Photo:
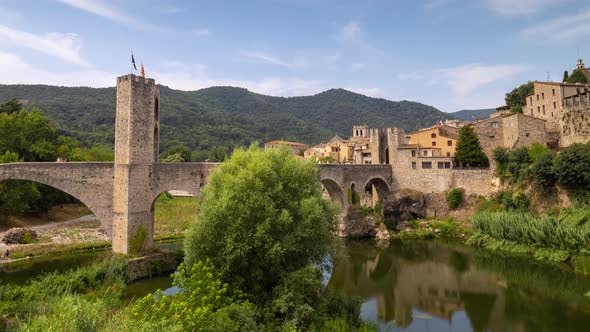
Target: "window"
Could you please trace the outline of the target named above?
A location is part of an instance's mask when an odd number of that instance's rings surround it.
[[[432,167],[432,162],[422,162],[422,168],[425,169],[431,169]]]
[[[554,113],[552,111],[551,113],[551,117],[554,117]]]
[[[544,91],[542,94],[542,98],[544,101]]]
[[[552,95],[555,96],[555,89],[552,89]]]
[[[532,105],[533,101],[532,96],[530,98],[530,105]]]
[[[436,138],[437,137],[436,133],[432,133],[431,136],[431,138]]]
[[[537,107],[538,113],[540,113],[540,106]]]
[[[542,106],[543,114],[544,116],[545,114],[545,105]]]
[[[553,102],[553,106],[555,110],[556,108],[556,102]]]
[[[450,169],[451,167],[451,163],[449,162],[438,162],[437,165],[439,169]]]
[[[528,137],[530,136],[530,133],[526,133],[525,136]]]
[[[452,146],[452,142],[453,144],[452,140],[448,140],[447,142],[447,146]]]
[[[447,152],[446,155],[447,157],[451,157],[451,153],[449,152]]]
[[[428,156],[428,151],[426,150],[423,151],[423,156]]]
[[[416,157],[416,150],[412,150],[411,152],[411,156],[414,157]]]
[[[432,143],[433,148],[434,147],[436,147],[436,143],[434,140]]]
[[[490,139],[494,139],[496,137],[494,136],[489,136]]]
[[[539,94],[537,94],[536,97],[537,101],[539,101]]]
[[[491,127],[494,128],[499,128],[500,126],[499,122],[491,122]]]
[[[416,162],[412,162],[411,165],[412,169],[416,169],[417,167],[416,166]]]
[[[530,113],[531,111],[531,116],[532,116],[534,112],[533,108],[531,108]]]

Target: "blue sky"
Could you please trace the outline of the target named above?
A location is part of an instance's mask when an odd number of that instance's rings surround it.
[[[114,87],[115,77],[130,72],[130,51],[134,52],[137,62],[145,65],[147,76],[175,89],[192,90],[219,85],[241,86],[258,93],[280,96],[310,95],[332,88],[343,88],[368,95],[393,100],[411,100],[426,103],[449,113],[463,109],[496,107],[502,104],[504,93],[515,86],[528,80],[546,80],[548,71],[552,80],[560,80],[564,70],[574,68],[578,54],[590,64],[590,48],[586,42],[590,36],[590,0],[240,0],[182,1],[128,0],[0,0],[0,84],[33,83],[72,86]]]

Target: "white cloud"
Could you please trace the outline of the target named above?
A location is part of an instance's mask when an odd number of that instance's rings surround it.
[[[368,88],[360,87],[345,87],[344,89],[360,94],[366,95],[367,96],[374,97],[379,98],[377,97],[382,97],[383,95],[382,89],[377,87]]]
[[[80,55],[80,51],[82,43],[78,35],[71,33],[61,33],[53,32],[42,35],[37,35],[27,32],[16,30],[12,28],[0,25],[0,44],[9,44],[27,48],[79,65],[87,66],[88,64]]]
[[[508,78],[517,74],[527,71],[528,67],[524,65],[508,64],[504,64],[487,66],[478,64],[469,64],[461,66],[436,70],[433,72],[433,79],[438,82],[443,81],[451,87],[456,95],[460,97],[465,97],[473,91],[483,86],[499,80]]]
[[[521,35],[527,39],[545,41],[549,39],[559,41],[584,37],[590,35],[590,9],[571,15],[558,17],[541,24],[530,27],[522,31]]]
[[[3,75],[0,75],[0,84],[43,84],[65,86],[82,86],[103,87],[114,86],[116,81],[116,75],[112,73],[89,69],[70,71],[63,73],[53,72],[36,68],[25,62],[17,55],[10,53],[0,51],[0,71]]]
[[[366,64],[364,63],[360,63],[356,62],[358,63],[353,63],[351,64],[351,68],[354,70],[361,70],[365,68],[366,68]]]
[[[144,30],[160,30],[160,29],[128,15],[113,7],[101,0],[56,0],[62,3],[70,6],[96,15],[130,27],[135,29]]]
[[[508,15],[512,16],[517,15],[526,15],[535,13],[543,10],[549,7],[557,5],[569,1],[567,0],[485,0],[490,7],[495,11],[503,15]]]
[[[212,33],[206,28],[196,28],[198,29],[194,29],[191,31],[194,36],[199,37],[203,37],[208,36]]]
[[[292,67],[303,66],[303,62],[294,62],[285,60],[278,57],[270,53],[260,50],[256,50],[252,51],[245,51],[241,53],[246,57],[265,63],[285,67]]]
[[[339,38],[343,40],[354,41],[359,40],[361,36],[361,30],[360,25],[358,22],[354,21],[349,21],[341,30],[339,36]]]

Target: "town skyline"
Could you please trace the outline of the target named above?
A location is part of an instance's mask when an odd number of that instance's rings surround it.
[[[332,88],[341,88],[370,96],[394,100],[412,100],[433,106],[445,112],[502,106],[505,92],[529,80],[547,80],[560,81],[564,70],[573,71],[578,57],[584,58],[588,51],[578,44],[590,31],[583,23],[590,15],[590,8],[584,8],[582,1],[570,0],[557,1],[533,0],[515,2],[503,0],[484,0],[472,2],[457,0],[429,0],[409,4],[396,1],[349,1],[345,2],[294,0],[255,1],[247,4],[222,2],[217,3],[174,1],[166,3],[69,0],[51,1],[0,1],[0,56],[1,84],[38,84],[103,87],[114,86],[113,77],[131,70],[130,55],[133,48],[138,66],[145,65],[146,75],[173,89],[194,90],[221,85],[242,87],[258,93],[276,96],[313,95]]]

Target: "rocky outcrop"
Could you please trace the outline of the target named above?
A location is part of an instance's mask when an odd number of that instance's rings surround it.
[[[30,230],[25,228],[10,228],[5,234],[1,241],[6,244],[26,244],[34,242],[38,239],[38,234],[34,230]]]
[[[392,228],[405,221],[412,219],[416,219],[425,218],[427,215],[425,198],[423,193],[414,190],[404,189],[396,193],[393,198],[385,202],[384,203],[384,215],[387,225]]]
[[[381,240],[389,240],[389,232],[381,220],[381,218],[369,212],[364,211],[359,208],[351,208],[345,216],[343,217],[340,228],[340,236],[346,238],[371,238]]]

